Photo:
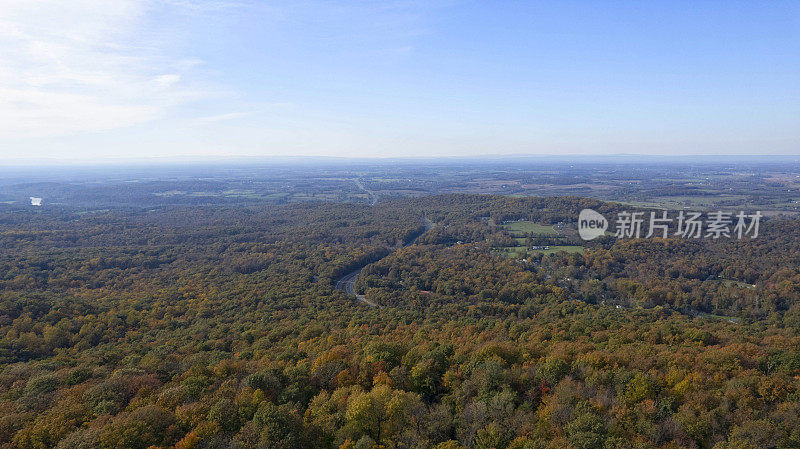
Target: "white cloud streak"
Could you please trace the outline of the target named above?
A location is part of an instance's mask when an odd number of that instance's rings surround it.
[[[158,42],[146,40],[140,30],[149,5],[146,0],[0,0],[0,76],[0,138],[16,138],[65,135],[121,128],[156,119],[165,115],[170,108],[196,97],[199,93],[184,86],[183,77],[197,62],[173,61],[159,49]]]

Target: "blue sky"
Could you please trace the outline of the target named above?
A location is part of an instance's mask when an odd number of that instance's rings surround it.
[[[800,2],[562,1],[335,1],[161,0],[0,0],[0,139],[0,156],[7,160],[290,155],[364,156],[441,156],[500,154],[799,154],[800,145]]]

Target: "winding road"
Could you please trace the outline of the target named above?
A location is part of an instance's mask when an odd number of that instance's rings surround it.
[[[357,294],[354,289],[354,282],[364,267],[361,267],[346,274],[339,279],[335,285],[335,289],[343,292],[351,296],[355,296],[357,300],[368,306],[373,307],[381,308],[381,306],[368,299],[363,295]],[[436,225],[426,218],[423,218],[425,226],[425,230],[410,241],[401,247],[402,248],[412,245],[423,235]]]
[[[377,202],[377,195],[375,195],[375,193],[368,189],[364,186],[360,179],[356,178],[355,177],[354,181],[356,185],[368,195],[369,201],[370,206],[374,206]]]

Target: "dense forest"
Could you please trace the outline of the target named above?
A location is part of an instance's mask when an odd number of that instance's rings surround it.
[[[440,195],[382,201],[377,204],[309,203],[261,206],[226,205],[107,209],[2,207],[0,216],[0,447],[20,449],[67,448],[137,449],[158,448],[435,448],[439,449],[640,448],[800,448],[800,237],[797,218],[771,217],[763,222],[758,239],[616,239],[610,236],[584,243],[583,253],[539,253],[521,260],[492,250],[510,237],[500,223],[522,219],[546,225],[574,222],[583,207],[612,215],[621,205],[574,197],[526,198],[474,195]],[[363,267],[355,288],[380,307],[369,307],[333,287],[340,275]],[[410,245],[405,245],[425,230],[423,218],[436,225]]]

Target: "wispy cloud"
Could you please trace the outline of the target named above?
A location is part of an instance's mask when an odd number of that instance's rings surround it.
[[[218,12],[232,9],[236,9],[246,7],[250,7],[256,4],[256,0],[215,0],[211,1],[193,0],[162,0],[174,7],[183,9],[186,12],[191,12],[203,14],[213,12]]]
[[[0,87],[0,137],[53,136],[125,127],[161,117],[171,108],[199,95],[197,91],[189,88],[183,81],[185,74],[197,65],[197,61],[173,60],[161,52],[158,41],[146,39],[140,31],[148,8],[147,0],[0,0]]]
[[[253,112],[229,112],[231,113],[226,113],[210,116],[199,117],[193,120],[195,124],[205,124],[225,121],[234,120],[241,118],[247,117],[253,115]]]

